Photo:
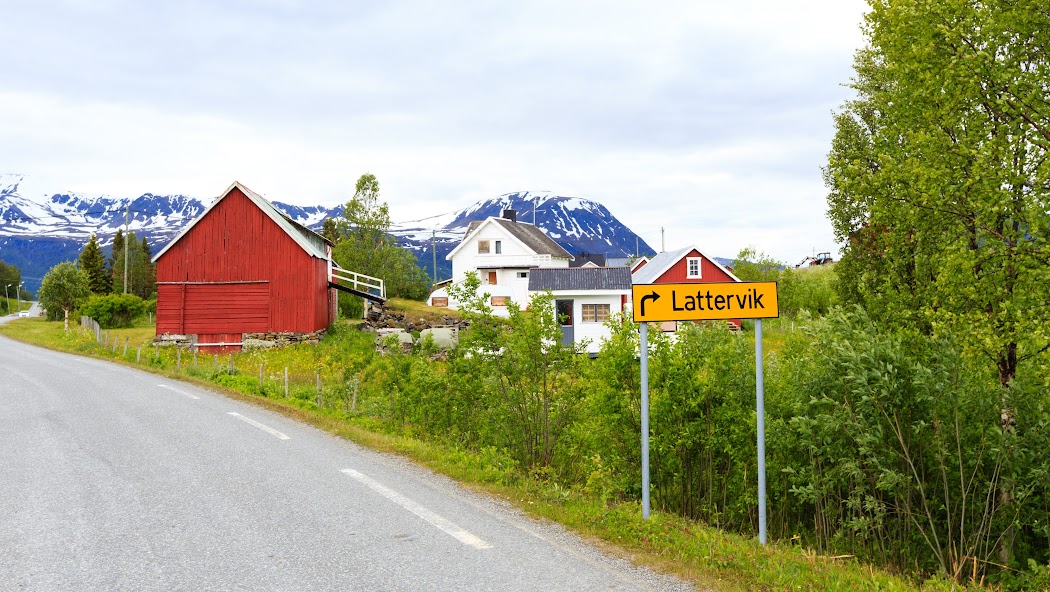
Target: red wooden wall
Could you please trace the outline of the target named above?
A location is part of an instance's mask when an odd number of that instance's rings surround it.
[[[246,332],[310,332],[326,327],[330,320],[327,262],[311,256],[263,211],[236,187],[157,260],[158,303],[157,308],[157,333],[197,333],[201,342],[231,341],[213,338],[225,335]]]
[[[736,282],[733,278],[724,272],[714,263],[694,249],[684,256],[662,275],[652,283],[704,283],[727,282]],[[701,278],[687,278],[687,261],[688,257],[701,257]]]
[[[731,282],[737,281],[720,269],[716,264],[694,249],[684,256],[662,275],[652,283],[708,283]],[[690,257],[701,257],[701,278],[688,278],[687,264]],[[737,327],[741,326],[741,319],[729,319],[728,323]]]

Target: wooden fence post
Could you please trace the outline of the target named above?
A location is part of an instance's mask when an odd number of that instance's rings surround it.
[[[289,394],[289,384],[288,367],[285,367],[284,372],[284,384],[285,398],[288,398]]]
[[[126,338],[123,350],[122,357],[126,357],[127,355],[127,351],[130,338],[126,336]]]
[[[181,368],[181,354],[182,348],[177,346],[176,372],[180,372]]]
[[[228,373],[233,374],[235,369],[233,360],[233,356],[231,352],[229,355],[229,366]]]
[[[141,351],[142,347],[141,345],[137,348],[136,359],[136,363],[140,363],[141,361]]]
[[[264,383],[264,365],[260,363],[259,366],[259,385],[260,391],[262,391]]]

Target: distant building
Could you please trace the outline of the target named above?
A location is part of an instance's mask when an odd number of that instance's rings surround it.
[[[632,275],[632,284],[702,283],[741,282],[730,270],[699,250],[695,245],[676,250],[659,253],[646,262],[634,265]],[[663,323],[661,328],[665,331],[676,331],[677,323],[672,321]],[[738,328],[741,324],[740,318],[727,321],[732,325]]]
[[[157,334],[185,334],[202,346],[213,344],[212,349],[239,349],[246,335],[273,332],[307,334],[326,328],[337,316],[336,288],[331,284],[333,265],[331,257],[332,247],[324,238],[280,213],[269,201],[236,181],[154,257],[157,267]]]
[[[530,271],[539,267],[558,267],[567,268],[574,257],[534,225],[517,221],[515,210],[505,210],[502,217],[490,217],[483,221],[471,222],[461,242],[445,257],[452,263],[452,283],[457,284],[466,279],[468,272],[476,273],[481,281],[479,292],[488,293],[494,315],[507,316],[506,304],[512,301],[523,307],[527,304]],[[428,302],[431,306],[459,308],[459,303],[449,296],[448,288],[439,288],[430,295]]]
[[[555,310],[562,332],[562,342],[566,344],[587,342],[586,351],[593,354],[599,350],[602,342],[610,336],[610,329],[605,324],[612,316],[629,308],[632,282],[630,271],[627,267],[596,267],[592,265],[587,267],[564,268],[538,268],[531,271],[528,288],[530,292],[550,291],[555,299]]]

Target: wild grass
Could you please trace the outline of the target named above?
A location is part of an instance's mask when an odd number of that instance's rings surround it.
[[[952,589],[946,584],[931,581],[924,586],[856,562],[850,557],[825,557],[791,542],[761,546],[756,540],[724,532],[670,513],[654,512],[648,521],[642,519],[639,503],[611,501],[584,488],[566,488],[540,474],[523,474],[506,452],[491,447],[475,450],[409,437],[404,429],[392,434],[389,425],[366,413],[369,398],[381,397],[383,393],[364,393],[369,387],[368,369],[375,354],[372,335],[341,324],[319,346],[304,345],[224,356],[198,356],[195,364],[191,353],[149,346],[154,331],[148,324],[107,332],[107,344],[99,345],[91,333],[73,324],[69,333],[62,332],[62,323],[35,319],[16,319],[0,327],[0,334],[44,347],[111,360],[208,386],[229,396],[272,409],[368,447],[395,453],[460,481],[472,488],[501,498],[529,514],[559,522],[605,549],[639,564],[685,578],[705,590],[877,590]],[[288,368],[288,397],[284,387],[284,368]]]

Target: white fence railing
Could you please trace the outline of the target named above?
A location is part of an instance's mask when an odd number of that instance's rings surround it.
[[[385,300],[386,299],[385,288],[385,283],[382,279],[342,269],[332,268],[330,281],[338,280],[345,282],[345,286],[359,291],[374,294]]]

